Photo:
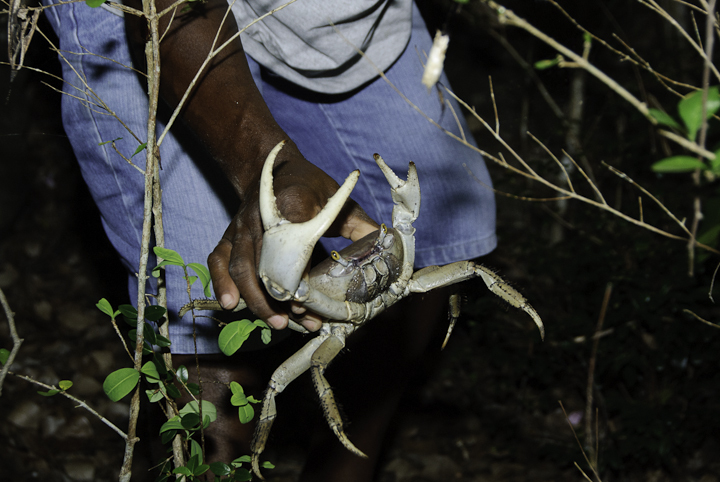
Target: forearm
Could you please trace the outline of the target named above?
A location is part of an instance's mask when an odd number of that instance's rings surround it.
[[[196,84],[182,112],[183,118],[219,163],[242,199],[267,154],[275,144],[286,137],[271,115],[253,81],[239,38],[237,38],[210,62]],[[159,32],[167,31],[160,45],[161,67],[161,98],[173,107],[177,105],[210,51],[217,31],[220,29],[216,49],[237,32],[237,25],[231,13],[220,28],[228,6],[226,0],[209,0],[204,3],[196,2],[190,11],[181,14],[179,6],[169,30],[170,13],[160,19]],[[147,27],[144,19],[128,18],[127,23],[130,43],[142,47],[146,38]],[[158,13],[172,4],[172,0],[155,0]],[[141,8],[140,0],[126,1],[130,6]],[[290,155],[296,147],[290,146]]]

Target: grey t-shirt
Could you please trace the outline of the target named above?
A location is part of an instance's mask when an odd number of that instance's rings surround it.
[[[356,48],[362,50],[377,68],[384,71],[401,55],[410,37],[412,18],[412,0],[299,0],[248,28],[240,35],[244,49],[254,60],[283,78],[313,91],[325,93],[345,93],[378,76],[377,70],[357,52]],[[287,0],[237,0],[232,9],[240,30],[256,18],[284,4]]]

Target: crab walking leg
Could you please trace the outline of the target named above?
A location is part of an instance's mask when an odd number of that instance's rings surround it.
[[[461,295],[458,293],[452,293],[449,298],[449,302],[448,317],[450,321],[447,333],[441,348],[442,351],[447,343],[458,320],[461,313]]]
[[[323,342],[323,337],[316,337],[311,340],[302,348],[285,361],[273,374],[265,394],[262,408],[251,447],[252,455],[252,470],[260,479],[264,480],[259,468],[259,456],[264,450],[272,425],[277,414],[276,409],[275,396],[280,393],[295,379],[310,368],[312,355]]]
[[[490,291],[503,299],[511,305],[521,309],[531,316],[538,328],[543,340],[545,332],[544,326],[540,317],[523,295],[509,285],[499,276],[487,268],[470,261],[462,261],[439,267],[435,266],[427,267],[416,272],[408,284],[408,289],[414,293],[422,293],[480,276]]]
[[[313,355],[310,368],[314,386],[319,396],[325,417],[330,427],[343,445],[349,450],[360,457],[367,458],[365,454],[352,444],[344,432],[342,420],[331,388],[327,380],[324,376],[324,372],[330,362],[334,359],[344,346],[344,341],[336,336],[332,335],[323,342],[323,343]]]

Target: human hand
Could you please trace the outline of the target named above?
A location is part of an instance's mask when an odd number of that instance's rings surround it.
[[[207,260],[217,298],[225,309],[234,309],[241,296],[253,312],[275,329],[282,329],[287,326],[289,317],[298,322],[310,331],[319,330],[322,322],[319,316],[306,310],[298,304],[281,305],[268,295],[258,279],[257,272],[262,244],[263,228],[259,208],[259,184],[260,174],[258,171],[247,186],[242,204],[223,237]],[[283,216],[292,222],[304,222],[314,217],[337,190],[339,185],[324,172],[303,158],[294,144],[288,143],[278,156],[274,173],[274,189],[278,207]],[[379,226],[350,198],[326,234],[330,236],[341,236],[355,241],[376,230]]]

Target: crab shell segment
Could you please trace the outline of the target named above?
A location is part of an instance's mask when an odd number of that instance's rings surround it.
[[[364,303],[376,297],[398,278],[404,256],[402,244],[397,238],[396,230],[382,225],[381,230],[369,234],[339,252],[333,252],[331,257],[312,268],[308,281],[310,286],[336,300]]]
[[[285,143],[284,141],[275,146],[266,159],[261,175],[259,199],[261,217],[265,231],[264,233],[258,273],[270,295],[280,301],[293,300],[316,243],[333,222],[349,197],[359,177],[359,171],[353,171],[334,195],[330,197],[322,210],[312,219],[303,223],[293,223],[283,217],[278,208],[274,194],[272,173],[277,155]]]

